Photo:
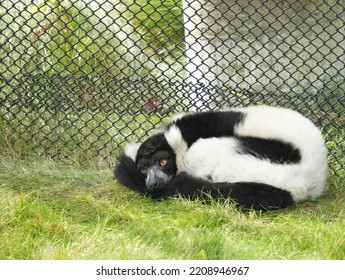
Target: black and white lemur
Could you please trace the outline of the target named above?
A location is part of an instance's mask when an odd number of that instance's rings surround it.
[[[255,106],[251,107],[216,111],[181,113],[171,118],[171,120],[159,128],[141,144],[135,143],[128,144],[115,169],[115,177],[123,184],[131,189],[154,198],[164,198],[178,195],[190,199],[204,197],[220,199],[229,198],[243,208],[261,209],[266,210],[286,207],[295,202],[320,196],[325,190],[327,171],[327,151],[321,133],[312,122],[300,114],[289,109],[265,106]]]

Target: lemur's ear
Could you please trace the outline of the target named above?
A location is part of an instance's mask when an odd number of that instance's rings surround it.
[[[125,155],[133,160],[133,162],[135,162],[137,153],[139,148],[141,144],[133,142],[132,143],[128,143],[125,148],[124,153]]]

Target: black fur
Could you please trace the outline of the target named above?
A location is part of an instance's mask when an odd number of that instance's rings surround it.
[[[245,209],[270,210],[287,207],[294,202],[290,193],[284,190],[265,184],[248,182],[226,183],[213,183],[193,177],[184,172],[182,172],[171,181],[166,188],[159,192],[151,194],[149,195],[153,198],[165,198],[180,195],[183,197],[193,200],[198,198],[207,199],[210,197],[222,200],[229,198],[233,200],[240,207]]]
[[[299,150],[291,145],[290,143],[286,143],[272,139],[265,139],[253,137],[237,137],[241,144],[241,149],[238,153],[248,154],[263,159],[267,159],[274,163],[281,164],[292,164],[299,163],[301,159],[301,155]]]
[[[172,149],[168,143],[164,135],[162,134],[158,134],[153,136],[152,136],[142,143],[138,150],[136,158],[136,162],[141,158],[151,158],[153,154],[154,154],[159,151],[166,151],[172,154],[174,154],[173,150]]]
[[[200,138],[223,137],[230,136],[234,136],[234,130],[235,126],[239,124],[244,120],[245,114],[239,112],[225,111],[217,112],[212,111],[200,113],[192,114],[177,120],[175,123],[177,127],[181,130],[181,133],[189,148],[195,141],[196,141]]]

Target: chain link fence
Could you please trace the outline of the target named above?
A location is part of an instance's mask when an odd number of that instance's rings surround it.
[[[1,145],[33,150],[42,154],[65,160],[78,151],[83,156],[97,156],[114,158],[126,141],[141,140],[171,115],[181,111],[214,109],[261,104],[281,106],[298,110],[322,129],[329,151],[331,172],[341,174],[345,168],[345,66],[345,2],[332,0],[324,1],[288,0],[284,1],[178,0],[161,1],[153,0],[116,0],[64,0],[2,0],[0,5],[0,109]]]

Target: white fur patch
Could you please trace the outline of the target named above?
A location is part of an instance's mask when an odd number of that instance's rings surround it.
[[[128,143],[126,146],[124,151],[125,155],[129,157],[135,162],[136,157],[137,153],[138,150],[141,144],[133,142],[134,143]]]
[[[179,173],[184,170],[184,158],[186,153],[188,149],[187,143],[183,140],[181,133],[181,131],[174,125],[169,128],[169,129],[164,135],[166,138],[168,143],[172,148],[174,151],[176,155],[176,159],[177,173]]]

